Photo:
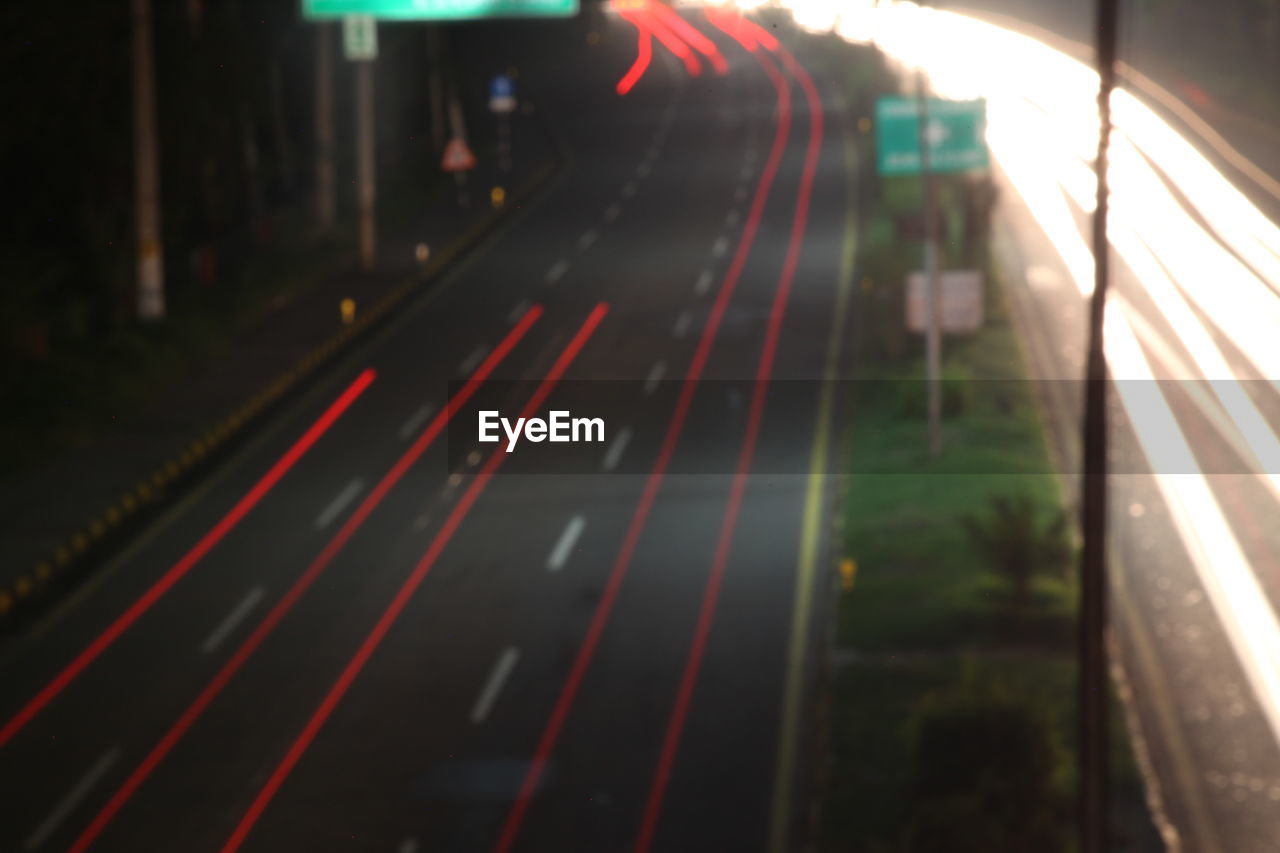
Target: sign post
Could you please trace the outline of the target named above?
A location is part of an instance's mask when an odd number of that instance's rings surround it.
[[[376,262],[376,176],[374,84],[374,62],[377,56],[377,26],[375,18],[365,15],[353,15],[343,19],[343,42],[346,59],[356,62],[356,116],[358,242],[361,269],[372,270]]]
[[[514,83],[510,75],[498,74],[490,82],[489,109],[497,116],[498,132],[498,160],[499,170],[504,173],[509,172],[512,166],[510,115],[517,107]]]
[[[139,319],[149,322],[162,320],[165,315],[160,177],[160,154],[156,115],[153,32],[150,0],[131,0],[132,40],[133,126],[134,133],[136,261],[137,313]]]
[[[441,27],[437,26],[430,26],[426,28],[428,63],[428,86],[432,147],[433,154],[442,154],[446,142],[444,85],[442,71],[443,59]]]
[[[941,422],[941,292],[940,288],[936,172],[959,172],[988,168],[989,160],[984,138],[985,124],[985,101],[952,101],[926,97],[924,75],[918,72],[916,97],[880,97],[876,105],[877,153],[877,173],[886,176],[921,174],[925,185],[925,212],[924,281],[927,406],[930,454],[940,456],[942,445]]]
[[[926,367],[929,450],[932,457],[940,456],[942,449],[941,418],[941,312],[936,178],[931,170],[933,146],[945,142],[949,134],[941,124],[929,121],[924,71],[917,69],[917,145],[921,171],[925,184],[925,283],[927,316],[926,337]]]
[[[452,89],[448,107],[451,136],[450,141],[446,145],[442,161],[442,170],[453,173],[457,189],[459,207],[469,207],[469,196],[466,172],[476,167],[476,159],[466,142],[466,131],[464,118],[456,86]]]
[[[331,24],[321,23],[315,29],[315,102],[315,214],[319,231],[331,232],[336,220],[334,149],[332,52],[333,28]]]

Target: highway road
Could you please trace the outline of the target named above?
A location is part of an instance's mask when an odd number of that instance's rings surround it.
[[[600,44],[590,48],[573,26],[544,31],[562,42],[559,62],[524,76],[562,136],[571,162],[551,188],[324,379],[2,657],[0,673],[0,785],[6,793],[0,849],[125,851],[728,850],[784,849],[806,807],[803,733],[812,659],[812,612],[824,594],[826,527],[823,431],[831,406],[818,383],[794,383],[784,406],[772,405],[769,381],[820,379],[834,364],[840,278],[848,273],[843,118],[834,95],[766,32],[689,15],[697,31],[642,11],[606,20]],[[561,406],[606,420],[606,440],[549,455],[474,442],[478,409],[537,415]]]

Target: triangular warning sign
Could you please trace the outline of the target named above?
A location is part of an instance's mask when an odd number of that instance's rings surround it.
[[[456,172],[469,170],[475,168],[476,160],[463,138],[453,138],[447,143],[443,155],[441,167],[445,172]]]

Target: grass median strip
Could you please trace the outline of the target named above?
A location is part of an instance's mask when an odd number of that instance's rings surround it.
[[[950,387],[943,455],[930,459],[922,408],[911,401],[924,393],[914,354],[895,361],[863,352],[847,441],[849,482],[844,510],[844,555],[857,566],[837,605],[836,649],[831,687],[830,758],[823,815],[821,850],[1069,850],[1073,844],[1075,562],[1057,476],[1051,466],[1036,405],[996,282],[987,291],[987,325],[974,335],[948,340],[946,353]],[[1128,751],[1121,714],[1113,715],[1114,850],[1146,850],[1152,836],[1143,811],[1141,782]]]
[[[1070,850],[1074,844],[1075,562],[1070,519],[1048,450],[1035,393],[1004,303],[1001,275],[987,260],[986,188],[978,178],[955,179],[942,183],[943,268],[977,269],[984,274],[984,320],[977,332],[945,337],[943,353],[943,453],[929,456],[921,340],[904,330],[905,278],[920,265],[920,240],[912,221],[920,205],[918,180],[878,177],[864,170],[859,177],[859,229],[853,338],[855,362],[845,445],[847,484],[843,514],[842,568],[829,696],[828,757],[818,849],[836,851]],[[1112,781],[1117,812],[1114,850],[1146,850],[1152,832],[1143,822],[1141,782],[1129,756],[1121,714],[1114,714]],[[854,116],[872,116],[875,94],[898,90],[891,73],[872,56],[841,64]],[[873,129],[869,119],[856,122],[863,134]]]

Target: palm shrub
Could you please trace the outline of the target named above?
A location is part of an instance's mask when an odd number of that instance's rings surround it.
[[[1070,563],[1071,551],[1065,514],[1058,510],[1043,519],[1033,498],[1028,494],[992,495],[985,515],[970,514],[962,517],[961,522],[975,550],[1010,584],[1016,605],[1021,608],[1029,603],[1031,582],[1037,574],[1064,573]]]

